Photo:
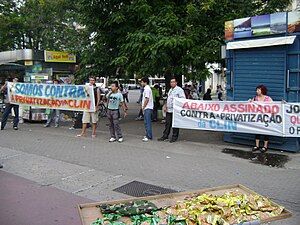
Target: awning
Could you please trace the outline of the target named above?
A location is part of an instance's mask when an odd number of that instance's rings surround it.
[[[296,36],[288,36],[286,37],[267,38],[266,38],[254,40],[240,41],[236,41],[227,43],[226,48],[227,50],[240,49],[251,48],[264,47],[282,45],[293,44],[294,40],[295,40]]]
[[[19,61],[24,60],[33,60],[33,50],[31,49],[20,49],[22,50],[18,50],[8,51],[0,52],[0,64],[10,63]]]

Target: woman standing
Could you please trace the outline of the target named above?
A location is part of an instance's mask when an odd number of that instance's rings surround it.
[[[269,136],[267,135],[258,135],[257,133],[256,138],[255,145],[252,150],[253,151],[255,151],[260,150],[262,153],[267,151],[268,150]],[[263,85],[260,85],[256,87],[256,90],[257,96],[253,97],[254,98],[249,101],[253,102],[251,101],[264,102],[273,102],[272,98],[268,96],[267,95],[267,87]],[[261,136],[264,140],[264,146],[260,149],[259,145]]]
[[[221,85],[217,85],[217,94],[219,102],[220,101],[224,101],[222,100],[223,90]]]

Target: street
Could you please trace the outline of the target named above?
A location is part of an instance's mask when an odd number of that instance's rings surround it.
[[[5,130],[0,131],[0,162],[4,167],[0,172],[0,225],[11,225],[15,224],[28,225],[69,224],[80,225],[76,204],[128,198],[132,197],[112,190],[133,181],[137,181],[179,191],[188,191],[212,187],[236,184],[241,184],[269,198],[273,201],[285,207],[293,213],[293,217],[270,223],[274,225],[298,225],[300,220],[300,154],[269,150],[269,153],[282,156],[287,159],[282,167],[264,165],[260,163],[254,163],[253,159],[237,157],[222,152],[226,148],[245,153],[251,151],[251,146],[236,145],[223,142],[221,133],[203,131],[181,130],[178,142],[173,143],[156,141],[162,134],[165,125],[159,122],[153,123],[154,140],[147,143],[141,141],[144,134],[143,121],[135,121],[139,106],[136,102],[139,90],[130,91],[129,116],[120,122],[124,137],[124,143],[109,143],[109,131],[106,125],[106,117],[100,120],[95,139],[91,139],[91,129],[87,130],[87,137],[75,137],[80,133],[80,129],[70,130],[70,123],[61,123],[60,128],[44,128],[42,123],[28,123],[20,124],[18,132],[12,129],[12,123],[8,123]],[[34,197],[26,197],[27,193]]]

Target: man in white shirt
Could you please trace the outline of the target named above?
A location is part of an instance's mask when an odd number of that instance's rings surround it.
[[[173,110],[173,106],[174,98],[186,98],[184,91],[181,87],[177,86],[177,82],[176,78],[173,77],[170,81],[170,85],[171,87],[168,93],[167,103],[166,112],[166,120],[165,129],[162,137],[157,140],[160,141],[164,141],[168,140],[168,136],[169,136],[172,125]],[[170,143],[177,141],[179,134],[179,128],[173,128],[173,132],[172,137],[170,141]]]
[[[143,96],[142,101],[142,109],[144,116],[144,123],[146,134],[142,140],[145,142],[147,142],[153,138],[152,133],[152,122],[153,104],[153,100],[152,91],[149,85],[149,80],[148,78],[144,78],[141,80],[141,84],[144,88]]]

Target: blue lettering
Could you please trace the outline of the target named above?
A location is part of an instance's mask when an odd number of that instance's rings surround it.
[[[24,91],[25,88],[25,85],[23,84],[21,84],[20,91],[21,94],[24,94],[25,89]]]
[[[57,86],[57,95],[60,97],[62,97],[63,93],[63,89],[64,91],[63,86]]]
[[[51,86],[50,91],[51,97],[55,97],[56,95],[56,87],[55,86]]]
[[[32,92],[34,92],[32,93],[35,97],[36,96],[38,95],[39,87],[38,85],[34,85],[33,90],[33,91],[32,90],[31,88],[31,92]]]
[[[219,120],[210,120],[209,122],[211,130],[212,129],[229,130],[237,130],[237,125],[236,121]]]
[[[35,87],[36,89],[36,85],[30,84],[28,89],[27,92],[28,90],[27,95],[32,96],[30,95],[35,95],[34,92]]]
[[[16,94],[19,94],[20,92],[20,83],[18,83],[15,85],[16,91],[15,89]]]
[[[215,120],[211,120],[209,121],[210,127],[211,129],[215,129],[216,127],[215,123],[217,122]]]
[[[86,98],[86,94],[84,90],[84,87],[83,86],[79,86],[78,89],[77,93],[77,97],[79,97]]]
[[[50,96],[50,89],[49,91],[50,87],[48,84],[45,89],[45,96],[48,97]]]
[[[68,97],[68,91],[70,87],[71,86],[64,86],[65,88],[64,97]]]
[[[206,122],[202,120],[201,119],[198,123],[198,127],[201,128],[206,128]]]
[[[42,96],[43,94],[42,90],[43,92],[43,85],[39,85],[38,91],[37,95],[38,93],[38,96]]]
[[[76,87],[75,86],[71,86],[70,89],[69,93],[69,97],[77,98],[76,97]]]

